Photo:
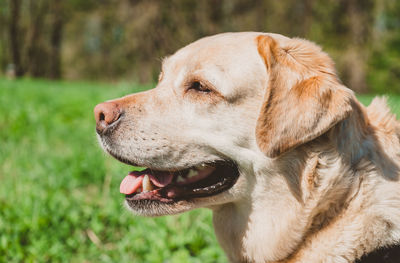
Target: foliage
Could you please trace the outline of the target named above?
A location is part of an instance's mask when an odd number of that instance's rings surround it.
[[[88,0],[54,1],[48,0],[0,0],[0,64],[3,70],[9,69],[12,64],[20,64],[25,74],[36,77],[48,77],[52,78],[110,80],[121,79],[147,82],[156,80],[159,70],[161,58],[174,52],[181,47],[203,36],[229,31],[257,31],[281,33],[293,37],[303,37],[316,42],[324,48],[336,61],[339,73],[345,84],[355,90],[365,92],[400,92],[400,56],[398,47],[400,42],[400,2],[395,0],[292,0],[284,1],[262,0],[207,0],[201,1],[179,0],[104,0],[100,1]],[[11,7],[18,3],[19,19],[13,19]],[[20,62],[13,57],[21,57]],[[8,25],[15,24],[15,28]]]
[[[226,262],[226,258],[217,244],[211,225],[211,212],[206,210],[198,210],[182,215],[157,218],[147,218],[135,217],[123,207],[123,197],[118,191],[120,181],[132,168],[117,161],[102,152],[96,140],[94,128],[93,108],[95,104],[108,99],[148,88],[148,86],[136,86],[124,83],[112,85],[79,82],[73,83],[23,79],[15,81],[0,80],[0,262]]]
[[[384,8],[388,11],[383,15],[382,13],[377,22],[378,26],[382,28],[381,33],[375,37],[376,44],[371,57],[369,69],[368,81],[375,92],[400,92],[400,31],[400,1],[386,1]]]

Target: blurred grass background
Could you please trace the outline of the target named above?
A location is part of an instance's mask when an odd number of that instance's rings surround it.
[[[187,44],[201,37],[227,31],[253,31],[274,32],[293,37],[302,37],[315,42],[331,55],[336,63],[339,75],[345,85],[358,92],[361,102],[369,104],[375,94],[389,93],[389,104],[400,117],[400,0],[206,0],[202,1],[180,0],[0,0],[0,262],[227,262],[217,243],[212,228],[210,210],[197,210],[182,215],[157,218],[133,217],[122,205],[123,197],[118,191],[120,181],[132,168],[113,159],[104,153],[97,144],[94,127],[93,108],[99,102],[153,87],[159,73],[161,59]]]

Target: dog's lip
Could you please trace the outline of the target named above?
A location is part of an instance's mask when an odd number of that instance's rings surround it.
[[[154,171],[163,172],[172,172],[172,173],[176,172],[190,168],[190,167],[151,167],[144,165],[146,164],[141,164],[130,160],[114,153],[108,149],[106,149],[109,154],[119,161],[125,164],[136,167],[142,167],[145,169],[150,169]],[[191,166],[192,167],[200,165],[201,164],[195,164]],[[215,162],[220,162],[220,160],[219,160]],[[213,163],[211,162],[206,162],[209,163]]]
[[[210,172],[201,178],[192,182],[186,183],[181,183],[177,182],[177,174],[183,170],[178,170],[174,175],[174,180],[163,186],[150,191],[145,191],[137,193],[126,194],[126,199],[130,202],[141,200],[158,201],[158,202],[167,203],[175,202],[184,200],[187,201],[191,199],[212,196],[224,192],[233,186],[239,176],[237,165],[229,161],[220,162],[220,160],[218,163],[214,163]],[[144,173],[140,171],[136,176],[138,177],[143,175],[150,171],[150,169],[146,169]],[[184,170],[188,170],[192,168],[187,168]],[[210,164],[206,164],[209,168]],[[138,189],[137,184],[135,189]],[[137,180],[144,179],[142,178]]]
[[[224,160],[225,159],[220,159],[198,163],[196,163],[188,167],[183,166],[177,167],[160,167],[162,166],[152,167],[146,166],[145,164],[141,164],[130,160],[120,156],[107,149],[106,149],[109,154],[119,161],[125,164],[136,167],[142,167],[144,171],[144,169],[148,169],[159,172],[166,172],[175,173],[184,170],[190,169],[190,168],[202,165],[214,166],[223,163],[233,163],[232,161]]]

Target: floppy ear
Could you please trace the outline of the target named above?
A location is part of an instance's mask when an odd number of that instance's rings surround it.
[[[281,47],[272,37],[260,34],[257,38],[258,51],[264,60],[269,78],[268,84],[261,111],[257,121],[256,132],[257,145],[268,157],[275,157],[315,138],[323,134],[340,121],[348,117],[352,110],[353,93],[348,89],[340,84],[336,76],[331,59],[315,45],[308,41],[297,39],[291,39]]]

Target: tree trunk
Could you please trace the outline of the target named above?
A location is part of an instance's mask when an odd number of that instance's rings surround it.
[[[347,13],[349,20],[349,38],[350,40],[349,47],[345,55],[345,71],[348,72],[348,85],[354,90],[358,92],[367,92],[368,90],[366,82],[366,70],[367,54],[365,47],[368,31],[367,26],[366,12],[369,12],[368,4],[364,4],[363,1],[357,0],[346,0],[344,4],[347,4]]]
[[[46,73],[48,67],[46,65],[43,61],[45,57],[43,45],[40,40],[43,33],[44,20],[46,13],[48,10],[47,2],[42,1],[38,0],[31,0],[29,10],[31,18],[29,30],[27,48],[26,55],[27,59],[26,64],[26,70],[31,76],[38,77],[45,77]]]
[[[303,1],[304,5],[303,21],[302,25],[301,30],[301,36],[304,37],[305,37],[309,34],[311,26],[313,22],[313,9],[314,1],[312,0],[305,0]]]
[[[50,55],[50,60],[49,77],[52,79],[57,79],[61,78],[61,46],[63,33],[64,23],[63,4],[61,0],[54,0],[53,4],[52,9],[53,22],[51,30],[50,41],[51,48]]]
[[[14,65],[15,73],[16,76],[19,77],[23,76],[24,72],[23,67],[21,63],[21,49],[19,40],[18,36],[20,36],[19,21],[21,2],[20,0],[10,0],[10,17],[9,28],[10,46],[12,58],[12,61]]]

